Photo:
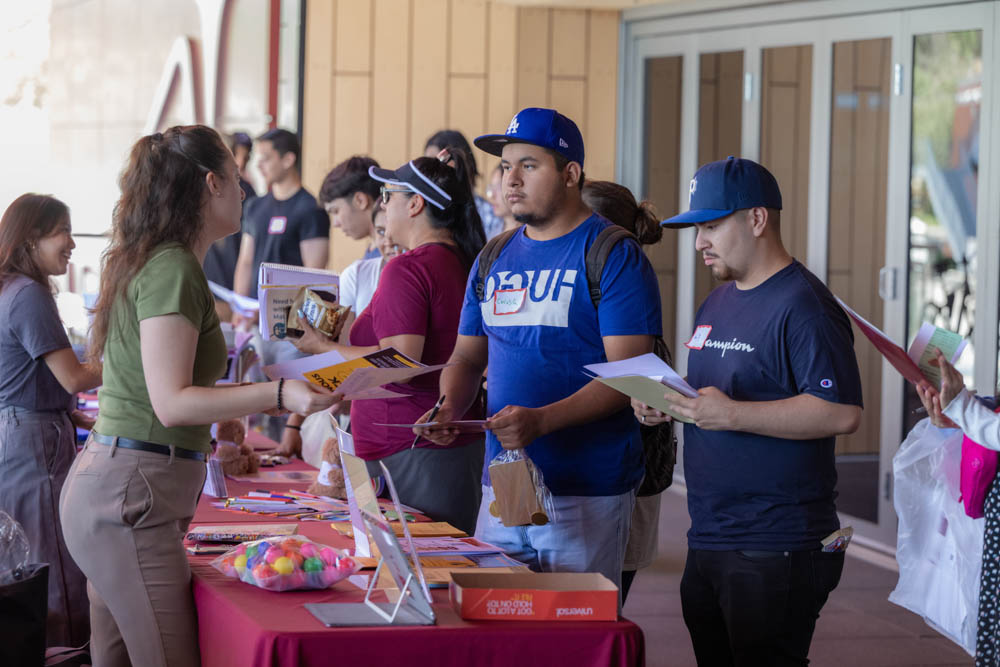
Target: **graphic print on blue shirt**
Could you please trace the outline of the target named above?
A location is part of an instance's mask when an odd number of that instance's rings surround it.
[[[736,401],[766,401],[786,399],[804,393],[835,403],[862,405],[861,383],[853,346],[851,324],[825,285],[796,260],[754,289],[738,290],[733,282],[715,289],[699,309],[688,348],[688,381],[695,389],[714,386]],[[802,550],[819,548],[820,540],[839,527],[835,504],[834,437],[803,441],[730,431],[708,431],[686,423],[684,433],[684,467],[692,525],[688,535],[690,548],[710,550]]]
[[[618,242],[607,259],[601,281],[602,298],[597,312],[589,296],[584,255],[596,236],[611,223],[594,214],[569,233],[553,240],[539,241],[528,238],[523,227],[509,242],[493,265],[485,285],[484,300],[481,304],[476,295],[478,261],[470,272],[459,330],[460,335],[488,336],[488,414],[492,415],[509,404],[537,408],[571,396],[591,380],[583,371],[583,365],[606,361],[602,336],[631,335],[661,335],[660,299],[655,274],[647,258],[633,240]],[[636,487],[643,473],[642,452],[637,423],[630,409],[624,409],[606,418],[559,431],[538,439],[525,450],[542,471],[546,483],[555,495],[603,496],[620,494]],[[487,434],[486,466],[502,449],[491,432]],[[484,470],[483,483],[489,484],[488,472]]]

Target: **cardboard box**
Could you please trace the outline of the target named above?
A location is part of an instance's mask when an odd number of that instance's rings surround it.
[[[452,572],[449,594],[453,606],[461,617],[468,620],[528,620],[577,621],[584,620],[617,621],[618,588],[610,581],[599,573],[502,573]]]

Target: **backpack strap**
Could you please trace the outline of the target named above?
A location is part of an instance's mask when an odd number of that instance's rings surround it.
[[[613,247],[620,241],[627,238],[635,239],[634,235],[624,228],[617,225],[610,225],[600,232],[588,249],[585,260],[587,281],[591,300],[596,309],[602,298],[600,283],[606,261]]]
[[[501,233],[487,241],[483,248],[478,255],[478,272],[476,286],[475,288],[478,301],[482,302],[485,295],[485,284],[493,265],[503,250],[511,239],[520,229],[516,228]]]

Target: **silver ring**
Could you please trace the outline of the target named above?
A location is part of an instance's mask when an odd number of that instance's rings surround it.
[[[645,416],[644,414],[641,418],[641,421],[644,425],[646,423]]]

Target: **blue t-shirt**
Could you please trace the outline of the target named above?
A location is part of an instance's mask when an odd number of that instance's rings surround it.
[[[541,407],[571,396],[591,380],[583,371],[583,365],[607,361],[601,336],[626,335],[660,335],[662,325],[658,287],[652,266],[633,240],[616,243],[606,262],[601,281],[602,300],[596,310],[589,296],[585,263],[585,253],[600,231],[612,223],[594,214],[568,234],[549,241],[528,239],[522,226],[496,259],[486,283],[483,304],[477,298],[478,259],[470,274],[459,327],[460,335],[488,336],[488,414],[494,414],[507,405]],[[549,434],[531,443],[526,451],[542,471],[546,484],[555,495],[598,496],[620,495],[636,487],[643,474],[643,456],[637,423],[630,409],[624,409],[606,418]],[[495,436],[488,432],[485,466],[502,450]],[[483,484],[489,484],[488,471],[484,471]]]
[[[739,290],[733,282],[715,289],[698,310],[693,336],[688,342],[688,382],[695,388],[714,386],[736,401],[774,401],[806,393],[834,403],[862,405],[861,385],[849,320],[825,285],[801,264],[795,261],[752,290]],[[692,525],[688,535],[690,548],[710,550],[806,550],[820,548],[820,540],[840,527],[834,502],[836,479],[833,437],[811,440],[790,440],[742,432],[703,430],[689,423],[684,426],[684,467]]]

